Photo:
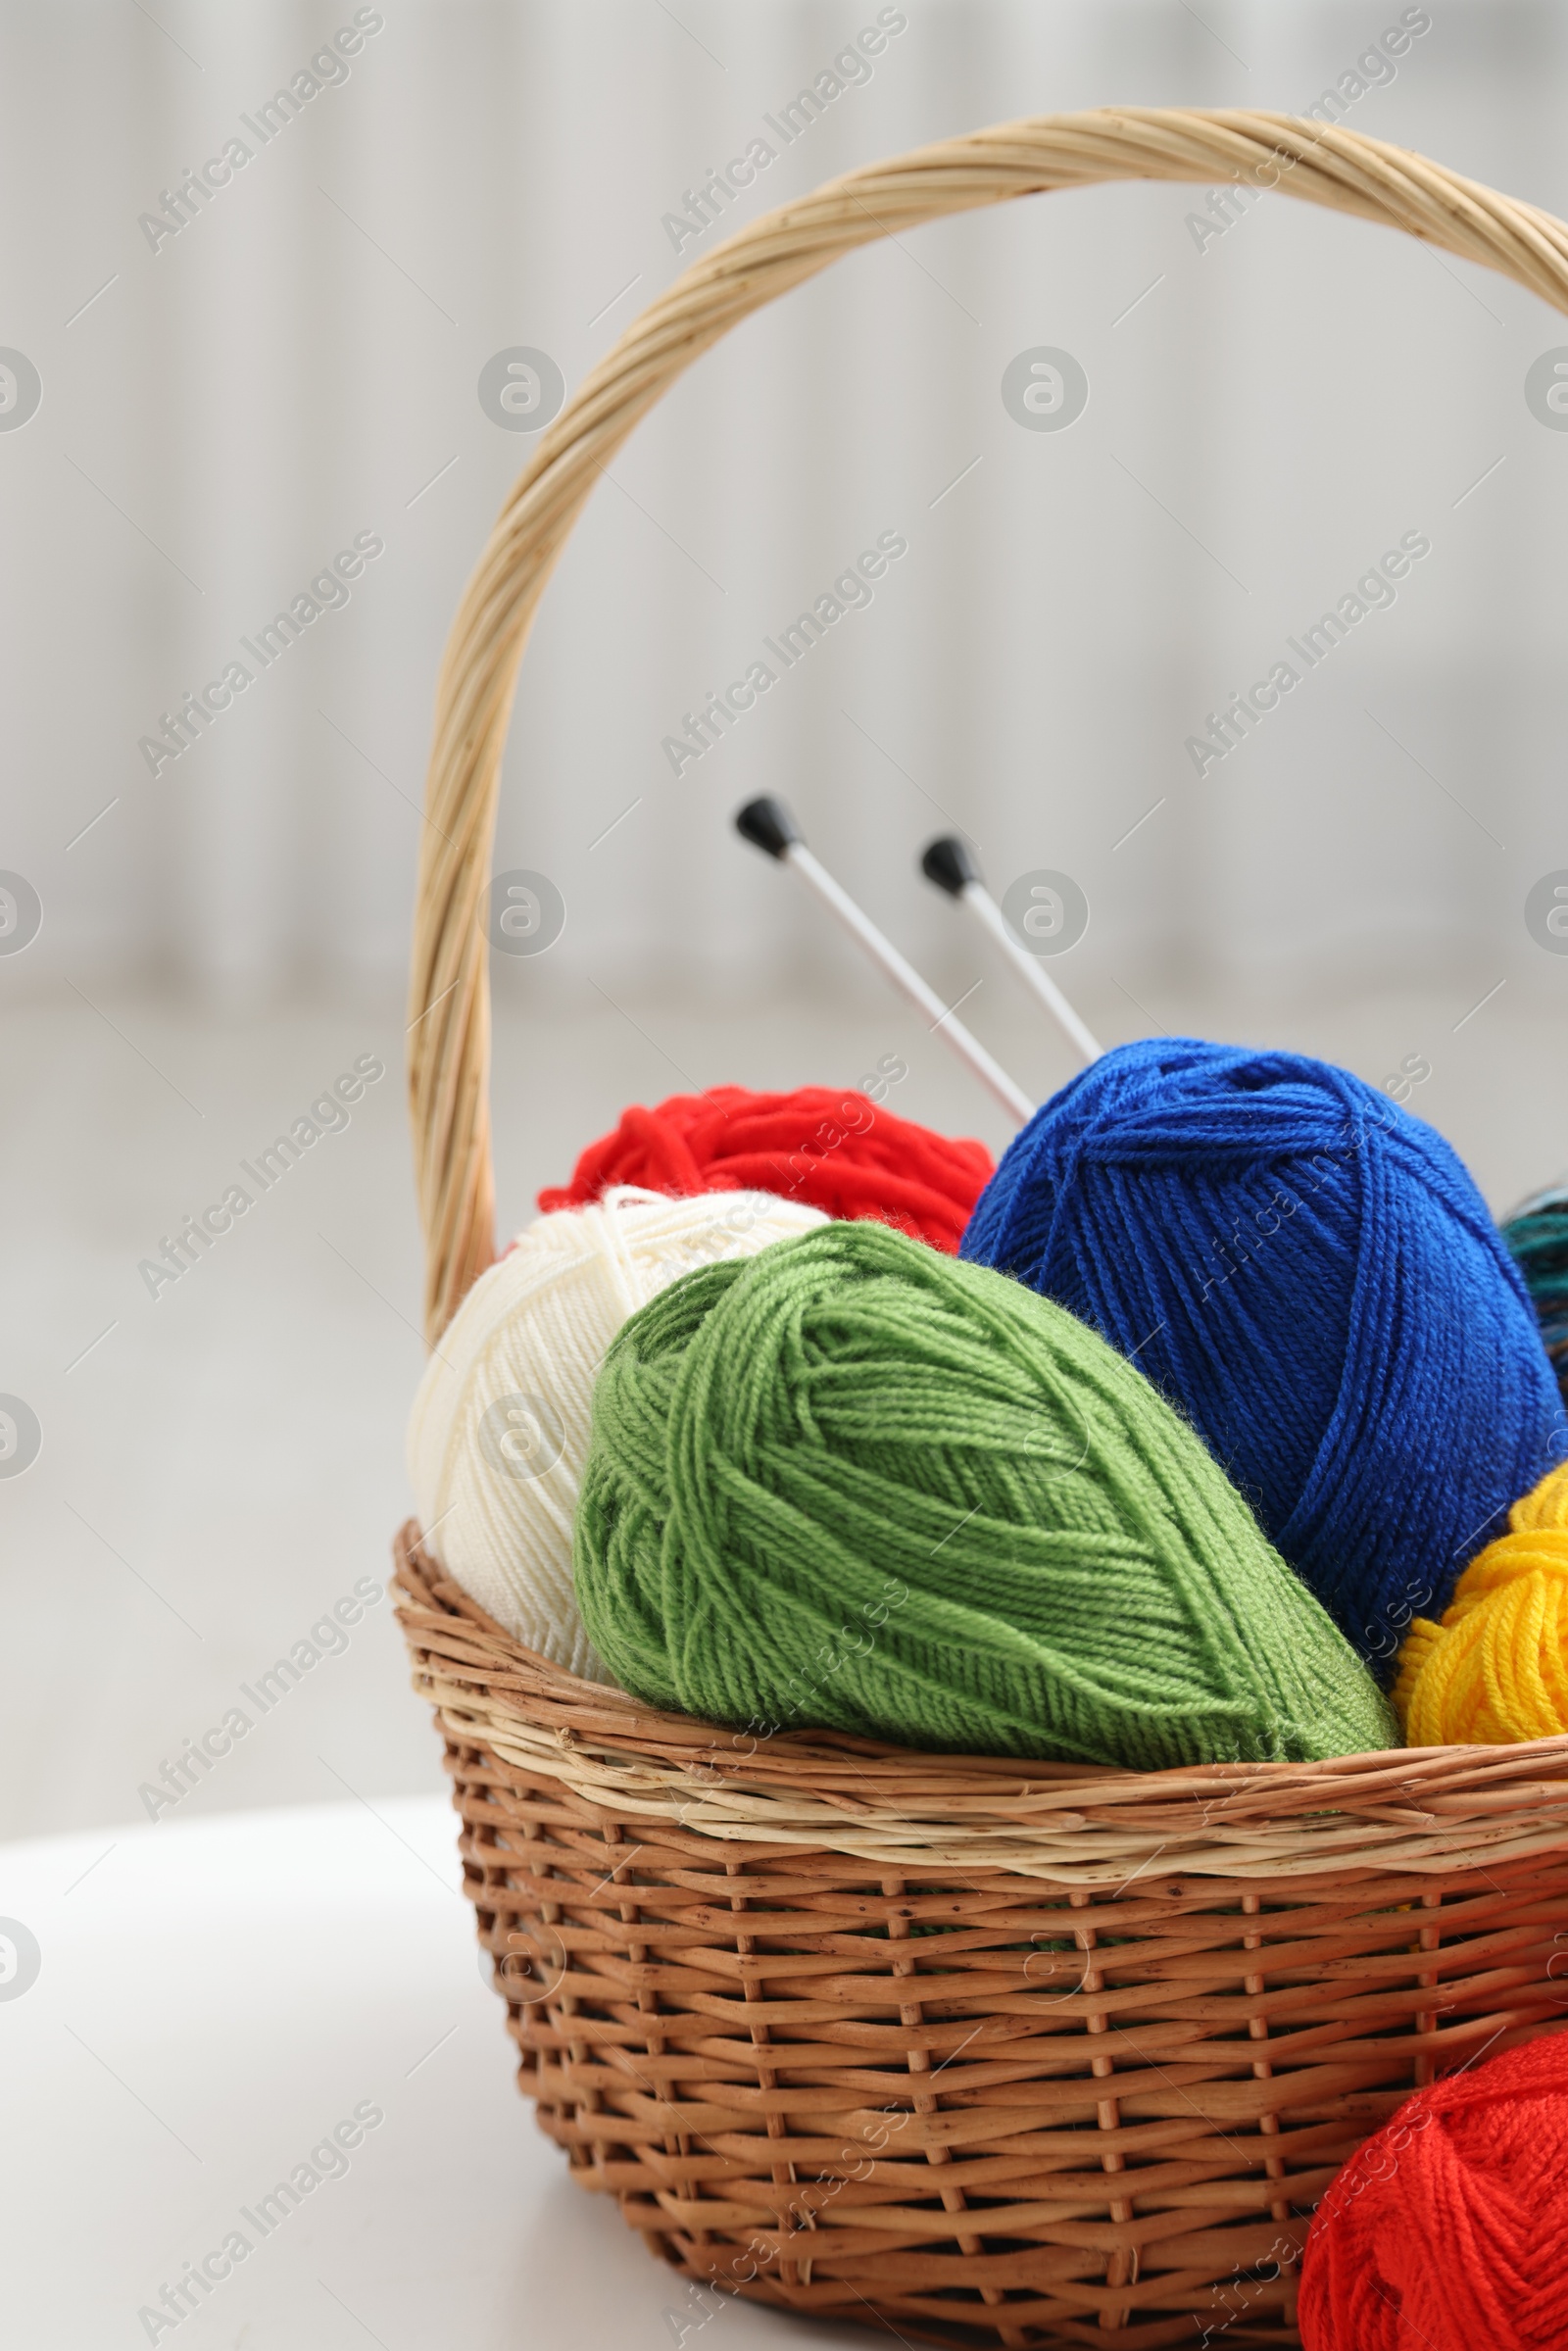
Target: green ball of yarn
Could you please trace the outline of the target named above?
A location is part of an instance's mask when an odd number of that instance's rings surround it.
[[[1399,1744],[1389,1705],[1319,1603],[1281,1559],[1199,1439],[1134,1367],[1065,1310],[1007,1278],[870,1223],[838,1223],[682,1278],[624,1324],[601,1366],[575,1531],[573,1572],[591,1641],[625,1689],[646,1701],[752,1729],[832,1727],[924,1749],[1001,1753],[1153,1770],[1219,1759],[1311,1759]]]

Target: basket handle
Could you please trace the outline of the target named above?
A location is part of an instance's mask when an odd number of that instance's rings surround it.
[[[1459,176],[1418,155],[1317,121],[1253,111],[1116,108],[1004,123],[865,167],[760,217],[688,268],[630,326],[553,420],[505,502],[458,610],[439,673],[417,890],[409,1014],[409,1076],[417,1197],[426,1251],[425,1326],[432,1344],[493,1253],[494,1203],[489,1116],[489,998],[485,909],[499,776],[517,672],[536,606],[566,538],[603,469],[672,382],[732,326],[851,250],[942,216],[1052,189],[1137,178],[1268,187],[1402,230],[1460,257],[1494,268],[1559,310],[1568,310],[1568,228],[1554,217]]]

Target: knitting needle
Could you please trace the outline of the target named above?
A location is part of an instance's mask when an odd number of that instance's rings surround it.
[[[1035,1106],[977,1040],[950,1011],[935,993],[806,846],[790,810],[776,798],[762,797],[746,804],[734,816],[736,830],[752,845],[792,867],[854,937],[895,986],[926,1019],[933,1033],[940,1033],[1020,1127],[1033,1115]]]
[[[966,906],[1005,953],[1015,968],[1046,1006],[1087,1065],[1100,1057],[1102,1049],[1039,959],[1018,944],[1000,906],[989,892],[965,842],[957,834],[935,837],[922,854],[921,869],[928,880]]]

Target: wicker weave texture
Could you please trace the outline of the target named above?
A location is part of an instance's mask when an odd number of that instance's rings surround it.
[[[749,1741],[648,1709],[531,1658],[440,1576],[405,1529],[398,1568],[416,1685],[433,1703],[461,1814],[466,1878],[504,1987],[523,2083],[576,2171],[688,2276],[777,2304],[955,2345],[1288,2344],[1306,2217],[1338,2166],[1414,2085],[1568,2019],[1568,1739],[1146,1776],[909,1753],[818,1733]],[[438,683],[411,972],[409,1084],[432,1341],[494,1253],[485,925],[498,780],[518,665],[544,586],[604,467],[682,371],[742,319],[857,247],[957,211],[1105,180],[1243,181],[1396,228],[1498,272],[1568,312],[1568,228],[1548,215],[1355,132],[1269,113],[1120,108],[1008,123],[867,167],[757,220],[694,264],[637,318],[545,431],[500,513],[455,619]]]
[[[578,1681],[521,1650],[423,1556],[411,1526],[398,1543],[398,1584],[416,1686],[437,1703],[481,1936],[497,1961],[523,2085],[583,2184],[615,2196],[627,2221],[691,2278],[801,2312],[865,2321],[951,2345],[1116,2346],[1292,2343],[1298,2252],[1312,2207],[1341,2164],[1415,2085],[1568,2020],[1568,1833],[1542,1828],[1568,1804],[1568,1738],[1519,1748],[1408,1751],[1331,1764],[1134,1775],[906,1752],[826,1734],[780,1734],[760,1746]],[[985,1829],[1008,1824],[1088,1849],[1097,1883],[987,1861]],[[1295,1870],[1292,1847],[1330,1823],[1333,1866]],[[673,1770],[686,1793],[650,1804]]]

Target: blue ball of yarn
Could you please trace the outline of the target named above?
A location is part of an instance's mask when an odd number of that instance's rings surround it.
[[[1389,1670],[1412,1615],[1440,1616],[1467,1560],[1504,1527],[1507,1507],[1568,1451],[1568,1426],[1526,1291],[1472,1179],[1445,1139],[1352,1074],[1303,1055],[1161,1037],[1112,1049],[1043,1106],[1014,1140],[975,1207],[959,1253],[1012,1275],[1077,1313],[1126,1355],[1187,1415],[1252,1505],[1264,1529],[1364,1656]]]

